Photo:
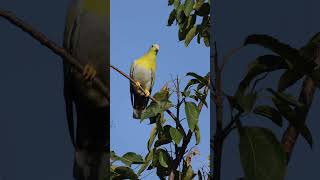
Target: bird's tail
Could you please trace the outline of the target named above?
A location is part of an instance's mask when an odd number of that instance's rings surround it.
[[[133,109],[133,118],[137,119],[141,119],[141,115],[143,111],[144,110],[138,109]]]
[[[76,150],[75,156],[73,173],[75,180],[103,180],[107,179],[107,174],[108,172],[107,161],[110,161],[107,157],[107,152],[89,152],[85,150]]]
[[[146,109],[148,102],[149,98],[147,97],[146,97],[139,95],[135,95],[135,98],[133,106],[133,118],[137,119],[141,119],[141,116],[145,109]]]

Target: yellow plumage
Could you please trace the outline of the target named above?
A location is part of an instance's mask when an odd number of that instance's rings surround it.
[[[151,94],[152,88],[154,84],[156,67],[156,57],[159,49],[159,45],[157,44],[153,44],[155,45],[152,45],[148,52],[138,59],[133,62],[131,66],[130,73],[131,78],[135,80],[136,81],[136,85],[130,85],[131,99],[132,105],[134,109],[133,116],[133,118],[139,119],[141,118],[141,114],[145,109],[148,103],[149,98],[147,96]],[[141,86],[144,90],[144,92],[141,91],[137,86]]]

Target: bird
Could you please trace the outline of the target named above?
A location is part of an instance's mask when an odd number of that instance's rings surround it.
[[[139,58],[133,61],[130,68],[130,77],[136,82],[130,84],[131,103],[133,107],[133,118],[136,119],[141,119],[141,115],[146,108],[149,100],[149,95],[151,94],[153,86],[154,86],[156,67],[156,57],[160,48],[159,44],[154,44],[149,48],[148,52]],[[144,92],[143,93],[139,87],[143,88]]]
[[[110,52],[109,48],[110,42],[110,0],[71,0],[67,13],[65,24],[63,43],[63,47],[84,66],[83,72],[78,71],[70,64],[64,61],[63,65],[64,79],[64,88],[63,92],[64,96],[67,120],[70,137],[75,150],[73,168],[73,177],[77,180],[101,180],[106,178],[108,168],[107,168],[109,160],[108,156],[110,144],[110,132],[109,127],[110,111],[109,96],[99,91],[93,82],[93,78],[98,78],[105,84],[107,89],[109,89],[108,85],[110,81],[109,68]]]

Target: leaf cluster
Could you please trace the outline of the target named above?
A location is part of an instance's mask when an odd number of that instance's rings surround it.
[[[245,173],[245,179],[257,179],[262,180],[266,179],[283,180],[286,173],[286,167],[287,157],[281,145],[270,129],[259,127],[242,126],[241,118],[247,114],[252,113],[269,119],[278,126],[282,127],[284,120],[296,128],[312,148],[313,142],[312,133],[305,122],[306,114],[310,105],[306,104],[289,92],[289,87],[297,83],[300,79],[309,78],[319,87],[320,80],[318,63],[316,58],[319,57],[318,50],[320,43],[320,33],[316,33],[309,41],[306,45],[300,48],[294,48],[287,44],[282,42],[275,38],[267,35],[254,34],[247,37],[243,46],[256,45],[269,49],[272,53],[259,56],[249,64],[248,69],[245,76],[239,84],[237,91],[233,96],[226,96],[233,111],[238,111],[237,118],[230,121],[236,124],[240,138],[240,142],[239,146],[241,163]],[[259,97],[259,92],[255,90],[256,84],[271,73],[281,70],[283,71],[279,78],[276,90],[269,88],[264,89],[270,94],[271,104],[256,105],[256,101]],[[223,132],[227,132],[234,126],[230,126]],[[263,78],[258,77],[265,74]]]
[[[175,104],[170,100],[173,93],[170,88],[166,85],[159,91],[155,93],[153,97],[156,99],[156,102],[151,102],[141,116],[140,123],[149,120],[149,125],[153,126],[147,144],[148,154],[143,158],[139,155],[132,152],[129,152],[120,157],[115,155],[115,153],[112,154],[112,160],[121,162],[123,166],[111,166],[112,178],[115,179],[124,177],[132,179],[137,179],[145,170],[156,170],[156,174],[160,179],[164,179],[174,173],[176,177],[181,177],[185,179],[192,179],[196,176],[198,176],[200,180],[204,175],[200,170],[195,174],[190,163],[189,165],[184,158],[185,150],[191,141],[181,123],[185,122],[184,119],[187,119],[188,129],[188,133],[194,134],[196,141],[195,145],[200,144],[200,138],[199,117],[202,105],[207,106],[206,98],[208,91],[209,74],[201,76],[193,72],[191,72],[186,75],[191,78],[181,92],[179,88],[180,82],[177,78],[177,84],[175,84],[175,88],[177,103]],[[178,112],[174,115],[168,117],[174,120],[170,122],[165,115],[165,112],[173,108]],[[136,173],[130,166],[134,164],[139,166],[139,169]],[[184,107],[184,118],[181,117],[179,108]],[[179,170],[175,165],[182,165],[182,170]],[[170,147],[174,146],[174,152]]]
[[[168,3],[169,6],[173,6],[173,9],[170,14],[168,20],[168,26],[172,26],[174,22],[179,26],[178,35],[179,41],[184,41],[185,46],[188,46],[194,37],[197,37],[198,44],[200,44],[202,38],[206,47],[210,47],[210,29],[211,25],[210,18],[210,0],[184,0],[183,2],[180,0],[169,0]]]

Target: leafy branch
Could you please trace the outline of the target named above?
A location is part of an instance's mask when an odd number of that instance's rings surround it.
[[[290,46],[270,36],[256,34],[248,36],[242,46],[257,45],[271,50],[274,54],[270,54],[259,56],[249,64],[249,68],[243,80],[239,83],[238,88],[233,96],[227,96],[232,112],[236,111],[238,112],[235,116],[231,113],[231,119],[225,128],[222,129],[223,140],[226,139],[230,132],[234,129],[238,129],[240,140],[239,148],[241,161],[246,179],[257,179],[261,180],[268,179],[283,180],[285,176],[287,164],[288,164],[295,144],[300,133],[312,148],[313,140],[311,132],[306,124],[306,118],[312,103],[314,93],[319,85],[320,79],[318,66],[320,57],[319,51],[320,37],[320,33],[316,33],[306,45],[299,49]],[[283,133],[282,142],[277,139],[271,130],[260,127],[253,127],[242,125],[241,118],[251,113],[270,119],[272,122],[281,127],[283,119],[287,120],[289,124],[286,131]],[[279,70],[286,70],[281,75],[278,81],[278,86],[276,90],[269,88],[264,89],[271,94],[272,105],[267,104],[259,105],[255,105],[259,94],[255,89],[257,83],[265,78],[271,73]],[[304,78],[299,98],[297,98],[288,92],[288,88],[295,84]],[[248,90],[253,81],[254,81],[250,91]],[[263,157],[273,157],[267,160]],[[260,74],[266,74],[260,78]],[[254,146],[255,149],[249,148]],[[264,176],[268,173],[268,177]]]
[[[198,75],[195,73],[188,73],[187,75],[195,78],[191,79],[185,88],[183,92],[180,92],[180,82],[178,77],[175,84],[175,89],[177,97],[177,103],[175,107],[177,111],[176,117],[169,109],[169,108],[173,107],[169,99],[170,96],[168,87],[166,85],[158,92],[153,96],[148,95],[152,101],[145,111],[142,114],[141,121],[150,118],[150,124],[155,124],[155,126],[152,130],[148,144],[149,153],[146,155],[145,160],[137,174],[129,167],[113,167],[111,170],[114,176],[118,178],[124,176],[124,174],[131,174],[125,178],[131,178],[138,177],[149,165],[149,170],[156,168],[157,170],[157,175],[161,178],[168,176],[170,180],[176,176],[190,177],[195,175],[192,173],[191,175],[183,171],[182,174],[177,170],[182,161],[185,162],[183,158],[192,136],[195,132],[196,140],[197,145],[200,141],[200,132],[198,124],[198,118],[203,106],[206,105],[205,99],[206,99],[209,89],[209,74],[203,77]],[[186,135],[185,131],[180,122],[180,107],[184,102],[186,117],[188,121],[189,129]],[[167,150],[160,148],[160,146],[174,142],[175,150],[175,159],[170,155]],[[169,125],[164,125],[165,121],[163,114],[164,110],[175,122],[177,128],[174,128]],[[130,81],[131,83],[136,84],[134,80],[116,67],[110,65],[111,68],[115,70]],[[190,88],[198,83],[196,94],[192,95]],[[200,102],[197,106],[192,102],[186,100],[188,97]],[[116,168],[127,168],[120,176],[119,174],[119,169]],[[137,87],[140,89],[144,92],[143,87]],[[158,140],[154,141],[157,134],[158,136]],[[186,167],[184,162],[184,168],[191,168],[191,166]],[[155,141],[153,149],[151,144]],[[202,94],[198,91],[203,89]],[[179,147],[181,141],[182,139],[182,145]],[[135,163],[133,161],[130,165]]]

